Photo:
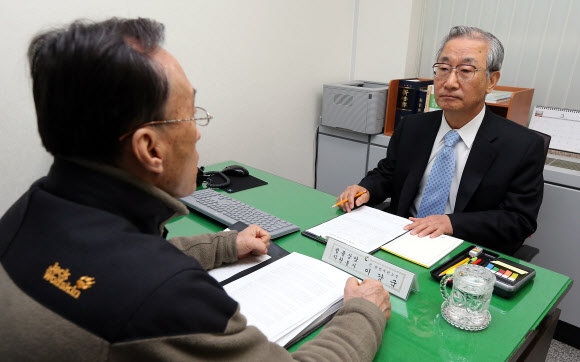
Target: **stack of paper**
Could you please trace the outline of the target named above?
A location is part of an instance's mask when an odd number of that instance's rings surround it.
[[[344,289],[346,281],[351,275],[319,260],[297,253],[292,253],[242,278],[223,286],[227,293],[240,304],[241,313],[247,318],[248,324],[255,326],[263,332],[269,340],[283,346],[288,346],[294,343],[303,335],[316,328],[336,312],[343,305]]]
[[[495,103],[500,102],[506,100],[510,98],[513,92],[493,90],[491,93],[487,94],[486,99],[485,97],[485,102],[491,103]]]

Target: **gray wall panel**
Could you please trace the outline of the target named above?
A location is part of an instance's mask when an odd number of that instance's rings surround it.
[[[580,241],[575,221],[578,217],[578,205],[580,205],[580,191],[560,186],[545,184],[544,191],[544,198],[538,218],[538,229],[526,243],[540,249],[539,253],[532,262],[540,266],[560,273],[570,277],[576,282],[580,279],[580,266],[578,260]],[[580,288],[574,284],[559,306],[562,311],[560,319],[576,326],[580,326],[580,313],[578,313],[578,305],[580,305]]]

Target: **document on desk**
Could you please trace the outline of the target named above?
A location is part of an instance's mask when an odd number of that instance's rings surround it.
[[[363,206],[350,212],[337,217],[303,232],[303,235],[313,238],[324,243],[330,237],[331,237],[367,253],[371,253],[377,250],[385,244],[407,232],[403,227],[411,223],[408,219],[398,216],[367,206]]]
[[[408,232],[389,243],[381,247],[384,250],[395,255],[427,268],[432,266],[464,242],[463,240],[444,234],[434,238],[427,236],[421,238],[416,235],[412,235]]]
[[[350,275],[322,261],[297,253],[292,253],[254,272],[224,286],[227,293],[240,304],[241,313],[247,318],[248,324],[255,326],[266,335],[269,340],[287,348],[329,319],[343,305],[344,288],[346,281]]]

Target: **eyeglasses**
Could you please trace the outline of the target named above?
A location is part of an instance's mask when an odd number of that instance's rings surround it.
[[[456,73],[456,74],[459,79],[463,81],[469,81],[473,79],[476,71],[481,71],[487,69],[476,69],[476,67],[472,65],[464,64],[460,64],[454,67],[446,63],[435,63],[433,66],[433,73],[435,77],[439,78],[444,79],[448,78],[454,68]]]
[[[157,125],[168,124],[176,123],[181,122],[195,121],[198,126],[204,126],[208,125],[210,121],[213,117],[202,107],[195,107],[195,115],[193,118],[172,120],[155,121],[142,124],[136,127],[130,131],[122,135],[117,140],[122,141],[135,132],[140,129],[144,127]]]

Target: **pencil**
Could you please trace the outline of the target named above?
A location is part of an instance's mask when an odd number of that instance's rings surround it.
[[[348,201],[348,199],[346,199],[337,203],[330,207],[332,208],[340,205]],[[368,191],[362,191],[358,193],[354,196],[355,198],[360,196],[367,192]]]
[[[465,258],[465,259],[449,268],[439,274],[439,276],[443,276],[443,275],[447,274],[447,272],[463,264],[464,264],[470,260],[470,258]]]

